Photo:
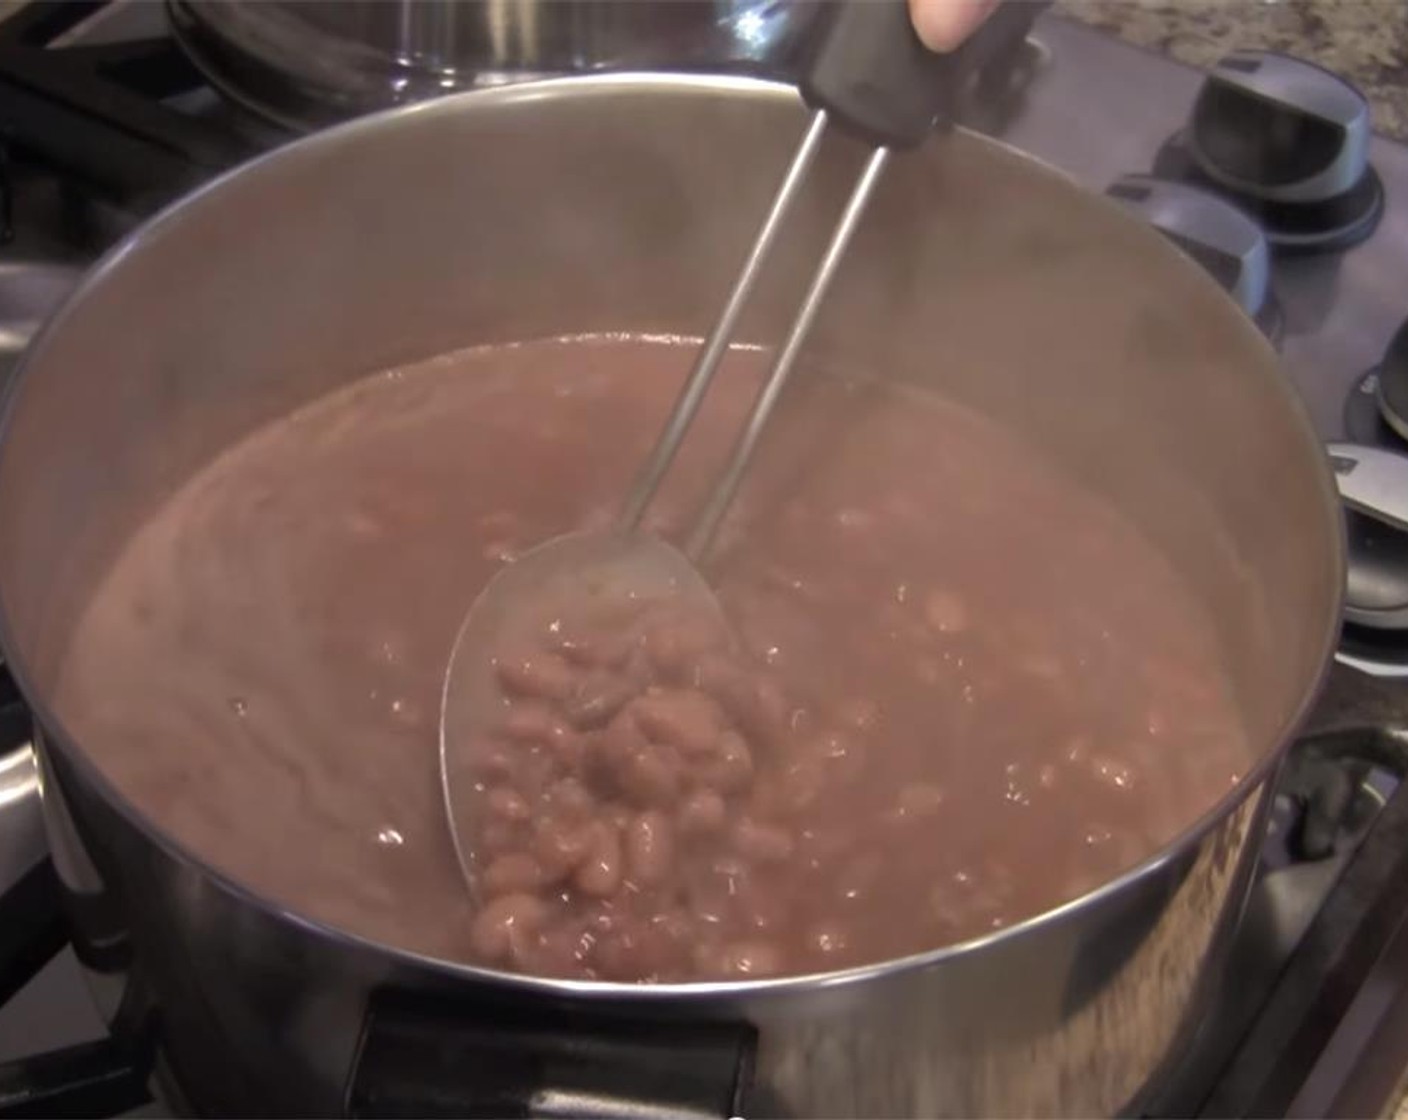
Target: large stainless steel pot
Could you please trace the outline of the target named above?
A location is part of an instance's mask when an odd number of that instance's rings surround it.
[[[38,717],[45,825],[86,935],[112,941],[122,929],[161,1006],[161,1035],[170,1065],[204,1113],[324,1113],[397,1104],[418,1115],[459,1090],[506,1114],[527,1085],[535,1110],[581,1111],[612,1095],[695,1086],[719,1109],[745,1084],[747,1111],[816,1115],[1110,1114],[1139,1098],[1180,1046],[1240,904],[1273,766],[1316,691],[1337,634],[1342,566],[1338,501],[1319,447],[1268,346],[1201,270],[1150,229],[1032,160],[974,135],[958,132],[892,164],[809,345],[825,360],[927,383],[1019,432],[1140,523],[1212,608],[1256,758],[1221,804],[1190,808],[1188,832],[1138,869],[1077,902],[982,942],[818,981],[633,988],[512,978],[395,952],[281,911],[181,848],[107,783],[94,745],[75,741],[49,697],[78,611],[124,539],[176,487],[249,430],[376,368],[475,343],[602,329],[700,334],[735,268],[805,117],[790,88],[719,78],[620,76],[501,88],[361,120],[291,145],[178,204],[101,264],[28,353],[0,429],[0,608],[4,648]],[[829,146],[742,334],[775,339],[862,154],[839,137]],[[643,1079],[647,1051],[675,1053],[674,1073]]]

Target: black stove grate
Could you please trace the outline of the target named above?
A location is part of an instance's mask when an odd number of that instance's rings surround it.
[[[227,111],[195,112],[181,106],[182,97],[211,94],[203,78],[168,35],[114,43],[64,45],[86,22],[101,18],[110,5],[99,0],[41,0],[26,5],[0,23],[0,138],[19,153],[78,180],[115,203],[147,213],[270,145],[267,136],[259,137]]]

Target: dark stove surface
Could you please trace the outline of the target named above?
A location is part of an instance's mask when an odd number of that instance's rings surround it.
[[[121,204],[130,217],[145,215],[211,177],[287,137],[283,133],[234,108],[214,93],[168,35],[164,5],[154,0],[44,0],[22,4],[0,23],[0,132],[8,143],[60,174],[71,185],[92,196]]]
[[[1287,758],[1256,883],[1213,1008],[1187,1057],[1140,1111],[1149,1116],[1357,1116],[1383,1114],[1399,1100],[1408,1055],[1408,683],[1359,669],[1377,659],[1346,656],[1334,671],[1309,729]],[[220,101],[166,36],[163,6],[148,0],[26,5],[0,25],[0,214],[14,234],[0,249],[0,374],[55,296],[55,268],[80,269],[165,202],[223,169],[288,138]],[[80,968],[57,923],[11,921],[17,906],[33,918],[51,885],[45,866],[6,863],[8,832],[0,834],[0,995],[0,1116],[55,1113],[173,1115],[170,1096],[148,1101],[155,1081],[132,1073],[145,1043],[109,1026],[123,1005],[123,978]],[[1204,75],[1049,15],[1038,22],[1024,95],[1003,107],[1004,138],[1100,191],[1125,175],[1147,173],[1186,125]],[[1369,238],[1345,252],[1272,256],[1269,276],[1285,368],[1326,440],[1346,436],[1346,409],[1408,311],[1408,147],[1375,137],[1368,154],[1383,192],[1383,213]],[[22,752],[28,721],[0,669],[0,799],[34,775]],[[42,1107],[32,1094],[47,1080],[56,1093]]]

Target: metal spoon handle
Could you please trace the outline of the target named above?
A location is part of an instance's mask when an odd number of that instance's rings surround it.
[[[706,552],[722,518],[735,493],[845,252],[889,156],[889,149],[880,146],[872,152],[855,186],[786,337],[735,445],[730,459],[698,519],[685,548],[685,555],[697,564]]]
[[[822,139],[829,116],[824,108],[813,111],[809,124],[713,330],[699,352],[694,365],[647,462],[636,479],[621,516],[621,527],[628,532],[636,529],[669,468],[722,359],[726,354],[739,318],[785,218],[802,187]]]
[[[740,480],[756,443],[890,150],[917,147],[936,126],[951,127],[965,78],[992,53],[1010,42],[1023,36],[1038,3],[1009,4],[957,50],[942,56],[926,49],[915,34],[905,0],[851,0],[824,6],[805,52],[798,85],[805,101],[813,110],[810,124],[718,320],[702,349],[668,420],[622,511],[621,526],[626,533],[636,529],[669,467],[729,345],[739,317],[786,216],[800,190],[830,119],[875,147],[844,214],[723,478],[715,488],[689,543],[687,554],[696,561],[708,544]]]

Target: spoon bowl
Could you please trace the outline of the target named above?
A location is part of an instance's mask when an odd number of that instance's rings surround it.
[[[482,801],[481,752],[501,728],[509,703],[497,671],[502,657],[553,626],[558,619],[592,612],[593,607],[671,601],[694,613],[708,612],[722,621],[722,611],[714,593],[688,558],[669,543],[643,531],[612,530],[571,532],[540,543],[503,567],[476,597],[454,642],[442,690],[440,753],[441,781],[457,858],[472,892],[476,889],[473,829]]]

